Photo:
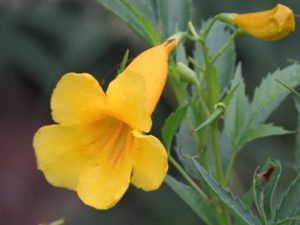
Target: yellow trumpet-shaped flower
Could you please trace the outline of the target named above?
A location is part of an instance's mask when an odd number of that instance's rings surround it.
[[[249,34],[259,39],[270,41],[282,39],[295,30],[295,21],[293,11],[288,7],[281,4],[277,4],[274,8],[269,10],[258,12],[243,14],[233,14],[233,23],[245,31]]]
[[[33,141],[38,167],[44,174],[48,182],[55,186],[66,188],[76,191],[80,199],[86,204],[99,209],[107,209],[115,205],[123,195],[131,183],[137,187],[148,191],[157,189],[164,180],[168,167],[166,151],[158,139],[153,136],[143,134],[151,129],[152,124],[151,115],[156,106],[165,84],[168,68],[168,54],[176,45],[175,40],[170,40],[145,51],[135,58],[129,66],[114,80],[110,83],[105,94],[95,78],[87,73],[82,74],[68,73],[61,78],[53,92],[51,100],[52,116],[56,124],[45,126],[39,129],[35,135]]]

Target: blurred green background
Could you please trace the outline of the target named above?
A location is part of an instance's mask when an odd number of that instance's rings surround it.
[[[37,170],[32,145],[33,134],[40,126],[51,123],[49,103],[51,92],[59,78],[66,72],[89,72],[105,85],[112,79],[126,49],[130,49],[130,59],[149,46],[123,23],[94,0],[87,1],[81,0],[0,0],[0,225],[36,224],[64,217],[67,224],[111,225],[116,224],[202,224],[193,213],[165,184],[159,191],[147,193],[132,187],[118,205],[109,211],[97,211],[82,204],[75,193],[62,189],[54,188],[46,182],[41,172]],[[284,39],[276,42],[263,42],[247,36],[240,38],[237,42],[238,59],[243,61],[243,71],[250,97],[255,86],[259,84],[263,76],[279,67],[284,67],[290,63],[287,59],[300,61],[299,31]],[[293,161],[294,135],[263,139],[246,146],[236,165],[237,176],[244,178],[236,186],[237,191],[242,191],[250,185],[255,168],[264,163],[267,157],[272,156],[281,160],[284,168],[281,183],[281,189],[285,189],[285,184],[294,174],[288,165]],[[193,21],[199,26],[202,20],[221,12],[244,12],[261,10],[273,7],[278,1],[262,0],[250,1],[230,0],[221,2],[216,0],[195,0],[193,6]],[[292,100],[288,99],[272,116],[269,120],[290,130],[295,130],[297,117]],[[166,92],[154,115],[153,133],[159,135],[163,120],[172,110],[174,100]],[[300,8],[300,1],[280,1],[296,11]]]

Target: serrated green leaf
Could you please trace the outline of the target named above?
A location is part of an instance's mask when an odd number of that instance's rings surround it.
[[[179,30],[181,31],[186,30],[187,23],[191,18],[192,0],[185,1],[181,0],[142,0],[138,1],[132,0],[98,0],[99,3],[112,12],[118,17],[131,27],[135,32],[145,40],[153,45],[157,44],[161,41],[172,35]]]
[[[132,6],[137,11],[141,13],[145,18],[146,19],[158,29],[157,18],[157,7],[156,0],[138,0],[140,1],[132,0],[126,0],[126,2]]]
[[[151,41],[151,44],[155,45],[160,43],[160,38],[154,26],[145,18],[144,18],[143,14],[142,14],[129,3],[124,0],[121,0],[121,1],[128,11],[132,13],[137,20],[142,26],[146,31]]]
[[[199,179],[198,173],[193,165],[193,162],[186,157],[187,156],[194,156],[198,154],[197,144],[194,137],[192,132],[189,128],[185,120],[181,125],[177,134],[176,135],[176,142],[175,151],[179,160],[183,166],[186,172],[195,179]]]
[[[224,130],[226,134],[229,138],[233,149],[237,150],[241,136],[246,128],[249,117],[249,108],[250,106],[248,98],[245,93],[245,85],[241,73],[241,63],[237,67],[234,78],[232,82],[231,86],[237,86],[237,91],[236,89],[235,94],[225,112],[224,125]]]
[[[275,80],[286,88],[291,91],[291,92],[294,96],[296,98],[299,100],[300,100],[300,93],[298,92],[293,88],[284,83],[280,80]]]
[[[209,225],[213,225],[218,224],[216,220],[216,217],[213,212],[214,212],[213,208],[209,205],[205,199],[201,198],[201,196],[196,193],[192,188],[178,181],[172,177],[168,175],[165,181],[178,196],[201,218],[205,223]]]
[[[253,186],[251,186],[251,188],[242,196],[241,201],[245,206],[247,209],[251,209],[253,205],[254,201]],[[234,217],[235,221],[235,225],[247,225],[247,223],[246,223],[239,217],[235,214]]]
[[[287,190],[282,196],[281,200],[277,206],[277,208],[274,221],[275,223],[291,218],[295,217],[300,215],[300,194],[299,196],[300,190],[300,175],[298,175],[290,184]]]
[[[275,126],[271,124],[261,124],[254,127],[252,126],[248,128],[247,129],[243,134],[239,142],[240,145],[243,145],[253,140],[264,137],[275,135],[281,135],[293,133],[290,131],[288,131],[281,127]]]
[[[266,77],[261,83],[261,84],[255,91],[253,99],[251,106],[252,115],[251,116],[251,120],[254,124],[258,124],[264,122],[268,117],[278,106],[290,92],[289,90],[283,87],[275,80],[279,80],[283,83],[292,88],[300,84],[300,65],[296,64],[289,66],[282,70],[278,70],[271,74]]]
[[[232,192],[229,191],[224,189],[215,179],[208,174],[205,170],[195,159],[190,159],[193,161],[194,165],[204,181],[205,181],[213,191],[220,199],[223,203],[240,217],[243,221],[249,225],[261,225],[261,224],[258,219],[254,216],[250,210],[251,209],[246,209],[246,208],[238,198],[234,196]]]
[[[253,182],[255,201],[256,206],[261,217],[266,224],[273,219],[273,212],[272,203],[275,190],[276,190],[277,184],[281,174],[281,165],[279,161],[277,160],[273,160],[269,161],[269,159],[266,164],[260,169],[258,168],[255,173],[254,175]]]
[[[167,119],[165,121],[164,125],[162,129],[162,138],[168,152],[170,152],[172,142],[173,138],[174,137],[176,132],[185,116],[188,108],[188,106],[182,106],[184,107],[179,107],[176,111],[171,113]]]
[[[145,9],[149,9],[152,7],[145,7],[137,9],[132,6],[133,5],[137,6],[136,5],[130,1],[120,0],[97,0],[99,3],[109,10],[123,21],[128,25],[140,36],[149,43],[153,45],[160,43],[160,38],[154,26],[150,21],[154,21],[154,19],[145,18],[143,13]],[[145,1],[145,4],[147,4],[147,1]]]
[[[298,98],[294,98],[295,105],[298,113],[298,123],[296,139],[296,143],[295,160],[296,158],[295,163],[295,168],[298,173],[299,173],[300,169],[300,100]]]
[[[157,10],[159,21],[160,25],[161,23],[163,33],[162,36],[165,39],[173,34],[178,31],[185,31],[187,26],[188,21],[192,20],[191,19],[192,11],[192,0],[156,0]]]

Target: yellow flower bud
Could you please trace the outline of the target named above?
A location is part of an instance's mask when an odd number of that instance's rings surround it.
[[[233,23],[242,29],[249,34],[259,39],[270,41],[282,39],[295,30],[295,21],[293,11],[289,8],[281,4],[277,4],[274,8],[269,10],[258,12],[242,14],[233,14]]]

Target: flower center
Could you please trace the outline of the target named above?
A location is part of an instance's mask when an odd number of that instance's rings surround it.
[[[123,159],[128,152],[132,150],[133,142],[133,135],[131,134],[132,128],[123,122],[111,117],[107,117],[103,119],[92,124],[87,127],[86,134],[87,134],[84,143],[88,152],[94,156],[91,158],[102,158],[110,161],[112,166],[113,166]]]

